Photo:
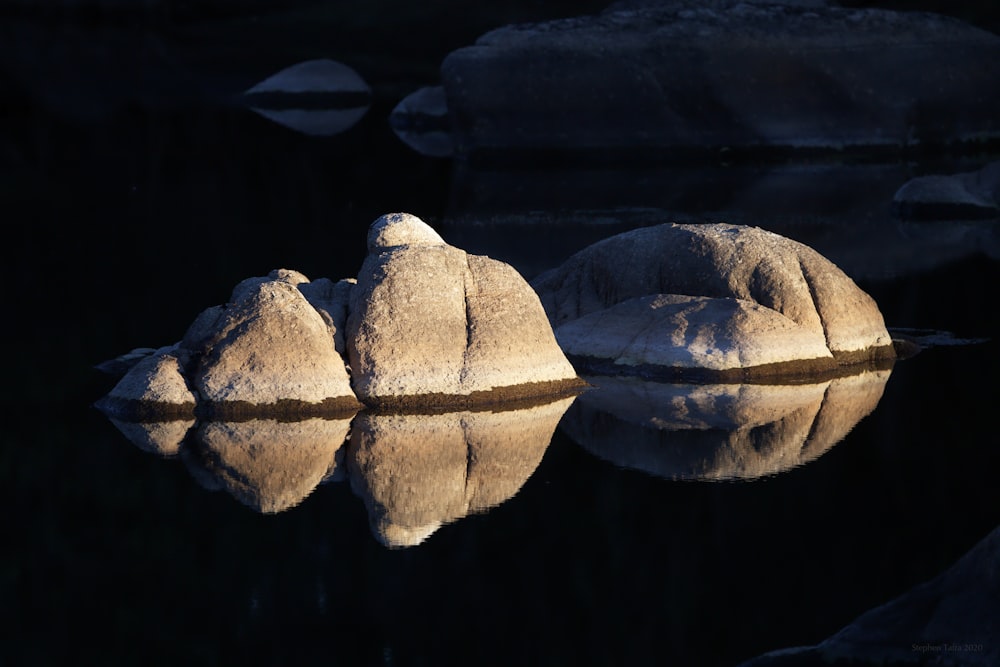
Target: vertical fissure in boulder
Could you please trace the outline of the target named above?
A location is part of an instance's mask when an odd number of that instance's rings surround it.
[[[803,262],[800,256],[798,262],[800,272],[808,290],[813,306],[813,310],[817,313],[823,333],[827,348],[836,359],[836,352],[832,349],[831,340],[828,323],[824,315],[824,311],[821,307],[816,289],[809,272]]]
[[[469,255],[465,254],[465,269],[463,273],[463,289],[465,313],[465,332],[466,336],[462,367],[460,371],[459,386],[464,388],[470,368],[470,356],[473,343],[473,318],[471,300],[479,293],[477,288],[469,260]]]

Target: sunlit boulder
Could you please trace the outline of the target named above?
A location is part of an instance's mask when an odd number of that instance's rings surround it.
[[[542,306],[528,283],[511,266],[484,256],[471,255],[446,243],[432,228],[415,216],[399,212],[381,217],[369,228],[368,251],[353,289],[347,325],[347,344],[353,386],[359,398],[367,404],[388,407],[437,404],[453,407],[480,402],[497,402],[535,395],[548,395],[578,388],[583,385],[556,342]]]
[[[294,271],[274,271],[265,279],[250,279],[235,287],[230,304],[206,312],[186,333],[181,345],[200,355],[191,375],[192,385],[204,402],[212,405],[216,415],[232,414],[259,406],[272,406],[279,411],[284,404],[290,410],[351,408],[358,406],[342,358],[335,348],[333,320],[323,317],[298,287],[309,280]]]
[[[622,233],[589,246],[532,282],[550,319],[560,344],[581,372],[605,374],[625,373],[670,379],[746,380],[767,377],[836,373],[841,366],[888,361],[896,356],[881,314],[874,300],[832,263],[807,246],[759,228],[722,224],[663,224]]]
[[[391,547],[412,546],[421,543],[442,526],[471,514],[483,512],[504,502],[516,494],[538,466],[560,419],[572,401],[572,397],[530,407],[506,411],[464,411],[439,414],[359,414],[353,425],[346,461],[352,489],[365,503],[374,535],[384,544]]]
[[[665,150],[703,155],[819,151],[867,150],[900,151],[916,145],[933,146],[1000,139],[1000,92],[995,73],[1000,67],[1000,36],[946,16],[919,12],[844,7],[822,0],[776,0],[752,2],[741,0],[624,0],[595,15],[502,27],[480,37],[473,45],[453,51],[442,63],[441,75],[454,125],[456,153],[529,150],[566,151],[573,157],[594,150],[627,157]]]
[[[871,371],[821,382],[790,385],[663,383],[631,377],[587,377],[595,387],[579,397],[568,410],[559,427],[576,443],[600,458],[617,465],[669,479],[726,480],[751,480],[778,474],[815,460],[843,439],[858,422],[874,410],[882,396],[890,371]]]
[[[150,350],[144,355],[133,352],[105,364],[123,372],[122,377],[110,391],[96,403],[97,407],[107,414],[120,417],[127,417],[130,421],[182,419],[193,418],[199,400],[188,381],[186,368],[190,363],[190,353],[176,346]],[[170,445],[166,445],[168,451],[174,448]],[[160,445],[153,445],[158,450]]]

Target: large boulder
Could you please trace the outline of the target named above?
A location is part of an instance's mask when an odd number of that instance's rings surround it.
[[[823,0],[667,0],[630,0],[613,4],[603,13],[534,24],[511,25],[485,34],[473,45],[453,51],[442,63],[441,74],[458,154],[501,150],[594,151],[629,157],[663,153],[704,155],[806,151],[900,151],[916,145],[936,146],[1000,139],[1000,93],[996,73],[1000,68],[1000,37],[952,18],[928,13],[842,7]]]
[[[347,345],[354,389],[364,403],[383,407],[440,405],[454,407],[480,402],[494,402],[558,393],[583,386],[559,347],[543,308],[528,283],[511,266],[484,256],[471,255],[445,243],[438,233],[415,216],[401,213],[383,216],[372,225],[368,238],[368,253],[352,293],[347,326]]]
[[[667,224],[628,231],[591,245],[532,282],[553,325],[557,339],[581,372],[612,374],[625,373],[670,377],[695,375],[709,379],[746,380],[768,376],[839,373],[844,366],[889,361],[895,357],[892,341],[876,303],[836,266],[806,245],[758,228],[725,224]]]

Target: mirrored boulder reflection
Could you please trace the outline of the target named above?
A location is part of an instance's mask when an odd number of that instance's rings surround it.
[[[466,411],[435,414],[376,414],[364,412],[342,419],[311,418],[298,421],[255,419],[234,422],[212,421],[127,422],[110,420],[136,447],[162,457],[180,459],[198,484],[209,491],[225,491],[244,505],[263,514],[281,513],[302,503],[321,483],[349,481],[352,491],[365,503],[374,537],[389,548],[406,547],[422,543],[439,528],[471,514],[482,513],[514,497],[538,466],[562,417],[575,398],[568,397],[548,403],[500,411]]]
[[[879,370],[812,384],[780,385],[750,384],[671,384],[624,377],[588,377],[595,388],[581,395],[569,409],[559,426],[572,440],[596,456],[618,466],[643,471],[654,476],[676,480],[736,481],[761,479],[787,471],[817,459],[843,439],[879,403],[891,371]]]

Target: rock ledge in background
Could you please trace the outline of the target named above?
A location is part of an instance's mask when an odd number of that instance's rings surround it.
[[[915,146],[951,146],[1000,140],[1000,85],[1000,36],[945,16],[930,13],[844,8],[821,0],[751,1],[633,0],[614,4],[602,13],[547,22],[506,26],[481,36],[474,45],[453,51],[442,63],[441,80],[451,116],[456,154],[496,151],[608,152],[618,157],[656,152],[674,155],[806,151],[872,150],[892,153]]]

